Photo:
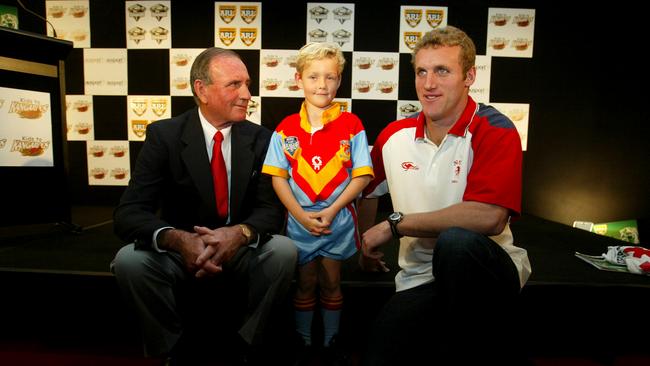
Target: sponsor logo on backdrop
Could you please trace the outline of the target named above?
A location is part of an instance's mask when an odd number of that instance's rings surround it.
[[[111,170],[110,175],[114,178],[120,180],[125,179],[129,171],[123,168],[115,168]]]
[[[335,8],[332,12],[334,16],[334,19],[339,20],[339,21],[342,25],[346,20],[350,20],[353,12],[352,10],[346,7],[342,6],[342,7]]]
[[[420,22],[422,18],[422,9],[405,9],[404,12],[405,21],[406,21],[408,25],[412,27],[416,27]]]
[[[129,6],[127,10],[128,10],[129,16],[133,18],[137,21],[144,16],[147,8],[140,4],[132,4],[134,5]]]
[[[106,149],[107,148],[101,145],[94,145],[89,148],[89,154],[93,156],[93,157],[100,158],[104,156]]]
[[[127,149],[126,147],[122,146],[112,146],[110,150],[110,154],[116,157],[120,158],[125,156]]]
[[[78,123],[74,125],[74,128],[77,133],[81,135],[86,135],[90,133],[91,128],[90,124],[86,123]]]
[[[13,113],[17,114],[20,118],[31,119],[37,119],[41,117],[49,108],[49,104],[40,104],[40,102],[21,98],[20,100],[11,102],[8,113]]]
[[[248,24],[252,23],[256,18],[258,13],[258,6],[248,5],[242,5],[240,8],[240,12],[242,20]]]
[[[257,28],[241,28],[240,31],[240,37],[242,41],[245,45],[250,46],[254,43],[257,37]]]
[[[132,130],[136,136],[141,138],[141,137],[145,136],[146,132],[146,128],[150,121],[146,120],[132,120],[131,122],[131,126]]]
[[[334,42],[338,43],[341,48],[345,43],[349,42],[352,35],[352,33],[346,30],[342,29],[339,29],[332,32],[332,37]]]
[[[223,44],[227,46],[231,45],[234,41],[236,37],[236,28],[219,28],[218,35],[219,33],[219,38]]]
[[[420,39],[422,35],[421,32],[404,32],[404,41],[407,46],[410,49],[414,49],[416,44],[417,44]]]
[[[310,9],[309,8],[310,18],[312,19],[318,23],[319,24],[320,24],[322,20],[327,19],[327,15],[329,11],[328,9],[321,6],[317,6]]]
[[[152,6],[150,8],[152,15],[156,20],[161,21],[162,18],[167,17],[169,8],[165,5],[159,3]]]
[[[43,154],[45,150],[49,148],[51,141],[46,140],[36,137],[29,137],[23,136],[22,139],[13,140],[12,146],[10,150],[12,152],[19,152],[23,156],[38,156]]]
[[[219,15],[222,20],[227,24],[231,23],[234,18],[235,18],[236,14],[236,6],[232,5],[219,5]]]
[[[145,36],[146,32],[143,28],[139,27],[134,27],[128,30],[129,39],[133,41],[137,44],[141,41],[145,39]]]
[[[142,116],[146,111],[148,106],[148,102],[146,98],[135,98],[131,99],[131,108],[134,113],[139,116]]]
[[[328,34],[328,32],[319,28],[312,30],[308,33],[310,38],[311,43],[312,42],[325,42]]]
[[[158,26],[150,30],[151,36],[152,34],[152,39],[153,39],[159,44],[166,40],[168,37],[169,30],[166,29]]]
[[[107,171],[105,168],[95,168],[91,169],[91,176],[96,179],[101,179],[105,178]]]
[[[426,19],[428,23],[432,28],[436,28],[437,27],[442,23],[444,16],[444,12],[441,10],[426,10]]]
[[[151,106],[152,110],[156,115],[160,117],[166,112],[167,108],[167,100],[165,99],[152,99],[151,102]]]

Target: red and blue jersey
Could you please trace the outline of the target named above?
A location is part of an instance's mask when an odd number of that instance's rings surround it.
[[[365,175],[374,175],[364,128],[359,118],[352,113],[341,112],[339,104],[335,103],[322,116],[322,128],[314,130],[308,120],[304,103],[300,112],[286,117],[278,126],[273,134],[262,171],[267,174],[286,178],[297,201],[306,211],[319,211],[331,205],[345,189],[352,178]],[[332,234],[318,237],[312,236],[290,215],[287,230],[289,236],[301,247],[300,242],[304,244],[310,243],[308,255],[301,254],[300,262],[305,263],[319,255],[343,260],[353,254],[359,244],[356,226],[356,215],[352,204],[338,213],[331,226]],[[319,242],[320,250],[312,250],[315,242]]]

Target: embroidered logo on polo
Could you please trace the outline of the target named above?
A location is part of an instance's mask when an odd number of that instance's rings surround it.
[[[462,160],[461,160],[458,159],[453,161],[453,172],[452,183],[458,183],[460,175],[462,168]]]
[[[406,161],[401,163],[401,167],[406,171],[411,170],[419,170],[419,168],[415,163],[408,161]]]

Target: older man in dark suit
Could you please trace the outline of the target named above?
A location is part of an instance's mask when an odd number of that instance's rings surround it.
[[[273,234],[280,231],[285,215],[283,207],[275,195],[268,177],[260,173],[271,134],[267,129],[245,120],[248,103],[251,97],[249,90],[250,78],[246,67],[236,52],[210,47],[194,60],[191,71],[192,90],[198,106],[174,118],[153,123],[147,128],[147,135],[130,182],[114,214],[115,230],[119,237],[130,243],[118,251],[112,266],[119,285],[129,302],[137,308],[143,330],[145,353],[150,356],[165,356],[172,353],[185,329],[177,302],[178,289],[185,284],[200,282],[208,284],[215,279],[245,278],[248,285],[248,314],[238,333],[245,344],[256,345],[262,342],[265,325],[274,306],[283,300],[295,269],[296,253],[293,243],[285,237]],[[226,323],[234,314],[215,313],[213,308],[196,307],[196,311],[205,314],[205,319],[221,319]],[[225,294],[218,301],[228,302],[235,300]],[[214,297],[218,290],[202,285]],[[220,333],[223,329],[209,329],[208,333]],[[221,350],[216,346],[212,351],[218,354]]]

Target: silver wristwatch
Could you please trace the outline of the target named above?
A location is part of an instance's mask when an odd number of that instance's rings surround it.
[[[392,213],[388,216],[387,220],[390,225],[391,231],[393,235],[393,237],[398,239],[404,236],[400,234],[397,228],[397,225],[403,220],[404,214],[401,212],[397,212],[397,211]]]

